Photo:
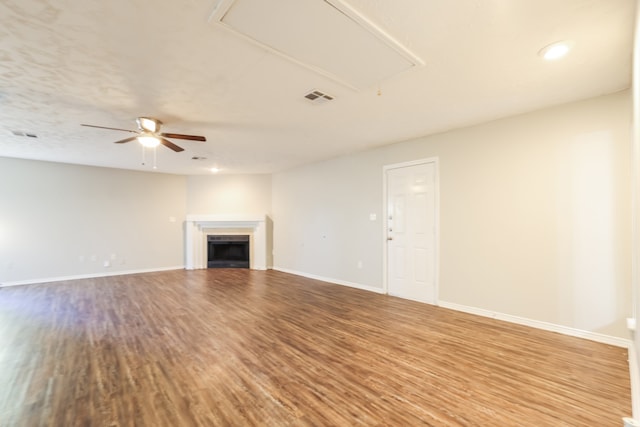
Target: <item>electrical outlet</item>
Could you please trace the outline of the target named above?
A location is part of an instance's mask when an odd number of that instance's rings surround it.
[[[358,261],[357,263],[357,267],[358,269],[362,269],[363,267],[363,263],[362,261]]]
[[[111,263],[110,265],[110,261],[106,260],[105,260],[103,264],[104,267],[110,267]]]

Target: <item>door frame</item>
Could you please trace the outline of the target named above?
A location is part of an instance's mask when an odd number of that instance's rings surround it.
[[[382,210],[382,235],[383,257],[383,293],[388,295],[389,291],[388,286],[388,255],[387,232],[387,223],[388,191],[387,172],[390,170],[431,163],[434,165],[434,211],[434,220],[435,224],[434,237],[435,256],[434,263],[434,305],[439,306],[439,289],[440,267],[440,206],[439,159],[437,156],[405,162],[383,165],[382,176],[383,185]]]

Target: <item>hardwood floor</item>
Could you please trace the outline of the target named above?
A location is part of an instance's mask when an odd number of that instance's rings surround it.
[[[167,272],[0,288],[0,426],[537,426],[621,426],[621,417],[631,415],[627,353],[625,349],[272,271],[228,270],[200,270]]]

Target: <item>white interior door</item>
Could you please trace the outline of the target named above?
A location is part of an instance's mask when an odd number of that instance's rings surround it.
[[[436,304],[436,259],[437,255],[436,234],[436,165],[435,160],[408,166],[390,167],[386,169],[386,190],[387,286],[388,294],[432,304]]]

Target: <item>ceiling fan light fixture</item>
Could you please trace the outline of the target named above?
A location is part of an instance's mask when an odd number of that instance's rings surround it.
[[[159,131],[161,123],[160,121],[155,119],[144,117],[140,117],[136,119],[139,128],[143,131],[154,133]]]
[[[148,134],[144,134],[137,137],[138,141],[145,147],[151,148],[156,147],[160,144],[160,140],[156,136]]]
[[[135,120],[138,126],[138,131],[109,127],[86,124],[82,124],[82,126],[112,130],[129,132],[137,135],[117,141],[114,143],[121,144],[136,140],[140,142],[143,147],[147,147],[154,148],[161,144],[175,152],[181,152],[185,149],[170,141],[168,138],[182,139],[191,141],[206,142],[206,137],[202,136],[173,133],[159,133],[162,122],[156,119],[145,117],[139,117]],[[31,136],[29,133],[27,136]]]

